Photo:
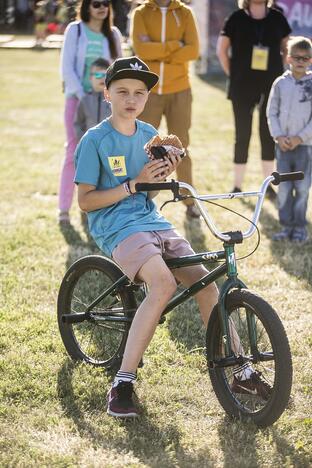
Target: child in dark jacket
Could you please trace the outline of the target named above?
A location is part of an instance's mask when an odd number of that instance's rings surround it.
[[[92,92],[84,95],[79,104],[77,110],[74,123],[76,133],[78,142],[88,129],[93,127],[111,115],[111,108],[110,103],[105,100],[103,90],[104,92],[106,71],[109,65],[108,61],[102,58],[99,58],[92,63],[90,74],[90,79],[92,86]]]

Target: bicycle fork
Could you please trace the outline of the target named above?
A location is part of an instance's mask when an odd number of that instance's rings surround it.
[[[237,277],[237,267],[235,253],[235,248],[233,243],[224,243],[225,254],[227,269],[227,279],[223,285],[220,292],[218,305],[219,317],[221,324],[222,336],[225,353],[225,360],[228,360],[228,365],[233,365],[233,355],[242,357],[242,348],[240,344],[238,336],[237,335],[238,342],[235,343],[235,334],[237,334],[235,328],[234,323],[230,324],[230,322],[226,306],[226,299],[229,292],[234,288],[247,288],[245,284]],[[255,318],[252,312],[248,311],[246,316],[249,340],[251,351],[256,360],[258,355]]]

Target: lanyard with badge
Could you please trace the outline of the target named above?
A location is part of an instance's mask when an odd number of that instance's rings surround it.
[[[254,45],[252,51],[251,65],[251,69],[254,70],[267,71],[268,67],[269,47],[263,46],[262,42],[264,30],[264,23],[259,21],[254,25],[256,29],[257,41],[257,45]],[[248,14],[251,16],[249,11]]]

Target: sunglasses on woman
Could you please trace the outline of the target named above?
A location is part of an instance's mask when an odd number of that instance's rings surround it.
[[[91,5],[94,9],[98,9],[103,6],[104,7],[108,7],[110,4],[110,0],[104,0],[100,1],[96,0],[92,2],[91,1]]]

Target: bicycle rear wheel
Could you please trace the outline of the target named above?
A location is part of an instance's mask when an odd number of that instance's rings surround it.
[[[99,256],[90,255],[82,258],[75,262],[66,273],[61,284],[59,292],[57,310],[59,330],[66,350],[73,360],[81,360],[94,365],[109,368],[113,367],[121,361],[131,322],[136,309],[134,294],[124,287],[114,288],[109,294],[99,301],[96,301],[104,291],[111,287],[123,274],[119,268],[109,259]],[[93,307],[89,307],[95,301],[97,302]]]
[[[291,355],[288,340],[283,326],[278,316],[274,310],[267,302],[257,295],[247,290],[232,290],[228,295],[226,301],[232,345],[235,355],[240,357],[240,364],[244,363],[244,367],[234,364],[223,368],[221,360],[225,358],[222,333],[217,306],[213,310],[207,329],[206,344],[209,372],[213,388],[220,403],[229,416],[244,419],[250,419],[260,427],[265,427],[274,423],[280,416],[287,406],[290,395],[292,380],[292,366]],[[252,314],[254,318],[253,326],[256,339],[257,349],[252,349],[250,342],[250,330],[248,331],[248,319]]]

